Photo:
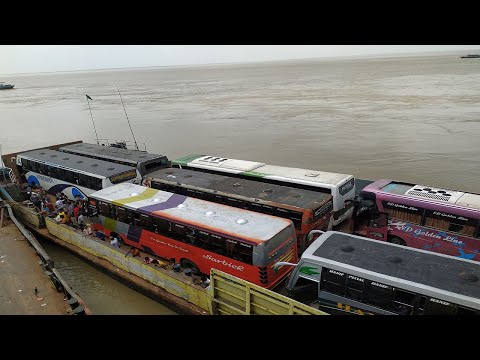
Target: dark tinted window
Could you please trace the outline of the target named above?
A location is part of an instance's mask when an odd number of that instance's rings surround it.
[[[293,295],[294,299],[303,303],[310,303],[318,300],[318,282],[308,279],[301,277],[299,277],[292,290]]]
[[[378,307],[387,310],[389,310],[391,306],[391,302],[393,297],[393,289],[391,286],[372,281],[372,282],[368,281],[365,287],[363,298],[364,302]]]
[[[420,298],[420,296],[408,291],[403,290],[399,289],[395,289],[395,291],[392,306],[392,311],[398,314],[403,315],[408,315],[412,314],[414,307],[416,303]]]
[[[339,192],[342,196],[348,193],[354,187],[354,183],[355,179],[351,179],[344,184],[339,187]]]
[[[99,213],[104,216],[107,217],[111,217],[111,210],[110,205],[109,203],[101,202],[99,204]]]
[[[365,280],[362,278],[351,275],[347,275],[347,280],[346,297],[353,299],[357,301],[362,301],[362,297],[364,284]]]
[[[126,209],[121,207],[118,207],[117,210],[117,219],[118,221],[126,223],[127,222],[128,216]]]
[[[152,218],[149,216],[144,214],[140,214],[140,223],[142,228],[146,230],[151,231],[153,228]]]
[[[320,289],[327,292],[334,294],[341,295],[345,295],[346,285],[346,274],[342,272],[326,268],[322,268],[321,282]]]
[[[171,235],[170,234],[170,222],[166,220],[159,218],[154,218],[153,222],[154,222],[156,232],[157,232],[162,235],[167,236]]]
[[[457,305],[453,304],[449,302],[433,298],[431,298],[426,302],[424,314],[429,315],[455,315],[457,311]]]

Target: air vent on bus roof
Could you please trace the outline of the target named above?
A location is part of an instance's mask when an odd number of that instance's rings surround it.
[[[316,177],[320,174],[318,173],[306,173],[305,176],[308,177]]]
[[[405,193],[407,195],[418,197],[447,202],[454,203],[460,196],[464,194],[463,192],[460,192],[432,187],[420,185],[414,186]]]
[[[208,156],[198,160],[200,160],[205,162],[214,163],[221,163],[229,159],[226,158],[224,158],[209,156]]]

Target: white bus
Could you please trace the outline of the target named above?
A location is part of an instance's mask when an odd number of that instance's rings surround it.
[[[104,161],[47,149],[41,149],[25,152],[17,155],[16,162],[21,174],[25,176],[26,182],[31,186],[38,186],[44,188],[48,193],[55,194],[61,192],[65,194],[70,200],[81,199],[86,199],[88,195],[94,192],[116,184],[128,181],[133,182],[137,178],[136,168]]]
[[[120,148],[109,146],[104,146],[95,144],[83,143],[79,143],[61,147],[59,150],[63,152],[92,158],[133,167],[137,168],[137,182],[141,183],[143,176],[157,170],[170,166],[168,158],[164,155],[153,154],[142,151]]]
[[[418,249],[333,231],[329,231],[317,238],[306,250],[292,272],[287,288],[289,296],[330,313],[421,315],[480,315],[480,287],[478,283],[480,274],[480,262],[454,257],[430,251]]]
[[[198,155],[194,154],[181,158],[172,161],[172,166],[182,168],[201,171],[225,174],[235,177],[282,185],[331,194],[333,197],[333,225],[337,225],[352,215],[353,209],[353,203],[350,201],[345,205],[346,200],[353,200],[355,193],[355,180],[353,175],[335,173],[304,169],[270,165],[264,163],[203,155]]]

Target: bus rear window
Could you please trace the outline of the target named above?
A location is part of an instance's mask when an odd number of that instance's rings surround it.
[[[167,160],[164,158],[161,159],[153,162],[152,162],[145,164],[145,169],[147,173],[149,173],[153,171],[167,166]]]
[[[344,184],[339,187],[339,192],[342,196],[346,194],[354,188],[355,180],[353,177],[352,179],[348,181]]]

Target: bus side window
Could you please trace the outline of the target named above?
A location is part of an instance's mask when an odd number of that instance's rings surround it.
[[[171,238],[172,238],[179,241],[186,242],[186,227],[183,225],[175,223],[172,223],[171,232]]]
[[[479,223],[477,227],[477,229],[476,238],[480,238],[480,220]]]
[[[74,177],[73,172],[69,170],[65,170],[64,176],[64,180],[70,183],[76,183]]]
[[[401,210],[394,208],[388,208],[384,203],[384,211],[388,214],[390,218],[392,218],[400,220],[407,221],[407,222],[419,225],[421,224],[422,217],[422,213],[421,212],[417,214],[407,212],[403,210]]]
[[[187,193],[188,195],[187,189],[185,189],[180,186],[176,186],[174,192],[181,195],[188,196]]]
[[[455,315],[457,312],[457,305],[446,301],[439,300],[434,298],[430,298],[426,303],[425,308],[425,312],[424,310],[425,315]]]
[[[356,300],[361,302],[362,300],[363,289],[365,280],[362,278],[350,275],[347,275],[347,280],[346,297],[352,299]]]
[[[66,180],[65,177],[65,169],[61,168],[57,168],[57,178],[61,180]]]
[[[166,220],[159,218],[154,218],[154,219],[156,226],[156,230],[158,234],[165,236],[169,236],[170,230],[170,222],[169,222]]]
[[[364,291],[364,302],[378,307],[386,310],[390,310],[392,300],[393,296],[393,288],[390,286],[369,281],[366,285]]]
[[[48,176],[55,178],[58,178],[58,175],[57,168],[53,166],[48,166]]]
[[[126,223],[128,218],[126,209],[121,207],[118,207],[117,210],[117,220],[121,222]]]
[[[215,234],[211,234],[210,237],[211,243],[213,246],[213,252],[214,252],[221,255],[225,255],[226,251],[225,244],[225,238],[224,238],[221,236]]]
[[[196,238],[197,242],[197,246],[206,250],[210,250],[211,249],[210,242],[210,234],[204,231],[200,231],[202,230],[198,231],[197,232],[197,236]]]
[[[215,199],[214,202],[216,202],[220,204],[226,204],[226,198],[220,195],[215,195]]]
[[[266,214],[273,215],[273,207],[265,205],[263,205],[263,207],[264,211],[262,211]]]
[[[226,255],[231,258],[237,259],[239,258],[238,253],[235,249],[237,245],[238,242],[237,241],[226,238]]]
[[[253,262],[253,249],[252,245],[240,242],[237,246],[236,250],[238,253],[240,259],[239,260],[243,262],[248,264],[252,264]]]
[[[292,292],[293,297],[298,301],[309,304],[310,303],[318,300],[318,282],[303,277],[299,277],[293,287]]]
[[[103,188],[102,183],[102,179],[98,178],[93,178],[93,189],[96,190],[101,190]]]
[[[48,168],[46,164],[39,164],[39,170],[40,174],[47,175],[48,175]]]
[[[189,227],[185,227],[186,237],[186,242],[192,244],[192,245],[196,245],[197,241],[196,240],[197,234],[196,236],[197,231],[194,229]]]
[[[152,188],[164,191],[169,191],[169,186],[165,184],[164,183],[151,181],[151,186]]]
[[[100,202],[99,210],[99,214],[100,214],[106,217],[110,217],[111,214],[110,209],[110,204],[104,202]]]
[[[289,219],[289,211],[285,209],[279,208],[275,208],[274,211],[274,215],[280,217]]]
[[[253,211],[262,213],[264,212],[263,208],[261,204],[254,203],[250,203],[248,209]]]
[[[38,174],[39,170],[39,165],[38,163],[34,161],[30,161],[32,171],[35,172],[37,172]]]
[[[140,214],[140,219],[141,227],[146,230],[151,231],[152,229],[152,218],[149,216],[144,214]]]
[[[140,221],[140,214],[138,212],[134,211],[132,211],[132,221],[133,221],[132,225],[135,226],[139,227],[141,226]]]
[[[110,218],[114,219],[115,221],[117,218],[117,206],[112,204],[110,206]]]
[[[458,306],[457,315],[480,315],[480,313],[479,312],[472,309],[465,308],[461,306]]]
[[[290,218],[292,221],[294,225],[297,230],[301,229],[302,215],[301,213],[293,211],[290,211]]]
[[[392,305],[392,311],[401,315],[408,315],[412,314],[416,301],[420,297],[414,293],[403,290],[399,288],[395,289],[394,297]]]
[[[345,273],[328,269],[329,268],[322,268],[321,282],[320,289],[333,294],[344,296],[346,288],[346,277]]]
[[[187,189],[189,188],[185,189],[186,195],[186,196],[191,197],[196,197],[195,192],[193,189]]]

